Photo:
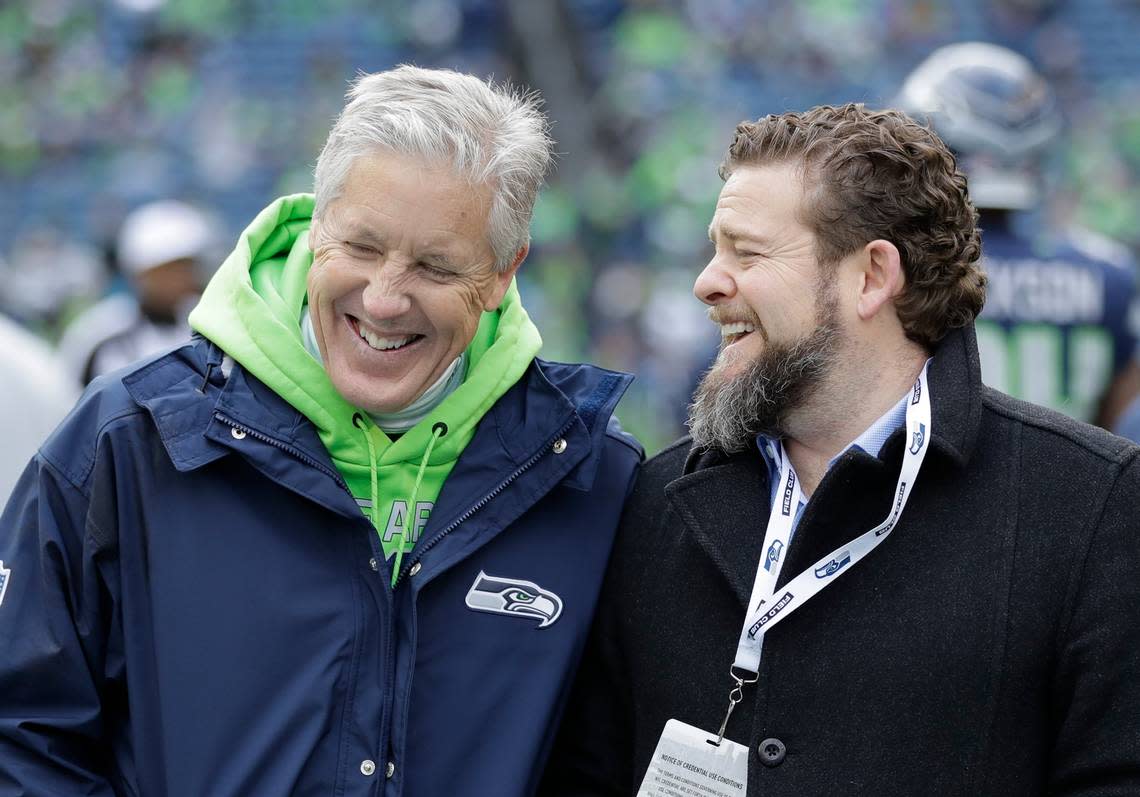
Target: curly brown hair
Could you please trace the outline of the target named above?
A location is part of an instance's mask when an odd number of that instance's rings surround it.
[[[860,103],[839,106],[820,106],[803,113],[789,112],[739,124],[719,174],[725,180],[739,166],[794,163],[802,165],[805,190],[803,221],[816,235],[817,256],[823,264],[833,264],[874,239],[884,239],[897,246],[907,281],[894,304],[907,336],[930,349],[951,329],[969,325],[981,310],[985,296],[986,277],[978,263],[981,251],[977,212],[968,200],[966,180],[949,149],[934,132],[896,110],[867,111]]]

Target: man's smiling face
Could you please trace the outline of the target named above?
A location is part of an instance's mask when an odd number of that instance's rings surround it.
[[[785,418],[833,371],[844,335],[834,268],[818,262],[815,234],[799,218],[804,198],[803,176],[794,165],[785,163],[760,166],[741,166],[729,176],[720,195],[709,231],[715,254],[694,283],[694,294],[709,307],[709,318],[722,329],[721,355],[701,382],[690,411],[689,427],[696,444],[731,451],[745,447],[756,434],[783,435]]]
[[[728,177],[719,198],[709,232],[715,251],[712,259],[695,281],[694,294],[709,307],[709,317],[722,328],[721,366],[725,374],[737,372],[771,348],[789,345],[813,333],[818,319],[818,291],[821,275],[815,236],[800,219],[799,211],[804,200],[802,177],[793,164],[740,167]]]
[[[308,300],[315,333],[330,380],[348,402],[373,414],[402,410],[432,385],[472,340],[483,311],[498,308],[517,266],[497,273],[486,229],[492,194],[487,186],[474,186],[445,165],[436,165],[385,150],[356,158],[338,195],[314,221],[309,240],[315,257],[308,278]]]

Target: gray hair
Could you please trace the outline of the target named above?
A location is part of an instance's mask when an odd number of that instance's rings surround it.
[[[476,185],[487,185],[493,190],[487,233],[498,271],[507,270],[519,249],[529,244],[529,226],[538,192],[553,157],[548,121],[540,109],[539,95],[457,72],[402,65],[389,71],[360,75],[349,89],[346,105],[336,121],[318,159],[315,172],[316,217],[339,195],[354,159],[380,148],[434,162],[445,162]]]

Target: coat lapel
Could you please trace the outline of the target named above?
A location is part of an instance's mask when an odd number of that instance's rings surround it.
[[[668,503],[682,520],[702,552],[708,556],[743,606],[747,606],[762,547],[769,508],[767,473],[757,452],[746,451],[727,458],[716,464],[703,465],[667,485],[665,492]]]

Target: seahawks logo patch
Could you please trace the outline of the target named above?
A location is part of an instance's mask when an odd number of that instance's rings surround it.
[[[563,606],[561,598],[530,581],[490,576],[481,570],[465,597],[466,607],[476,611],[540,621],[537,628],[541,629],[552,625],[560,616]]]

